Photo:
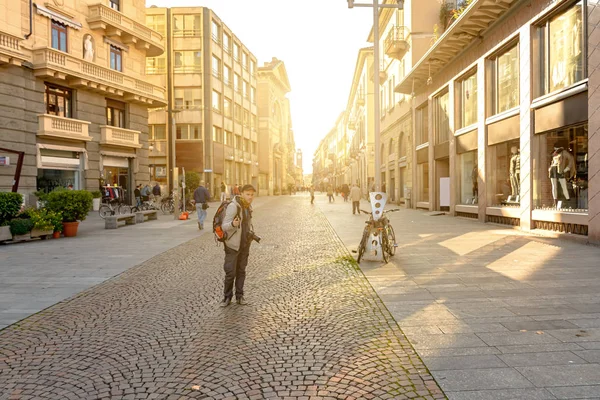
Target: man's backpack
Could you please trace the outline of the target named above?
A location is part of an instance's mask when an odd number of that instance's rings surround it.
[[[227,239],[227,233],[222,228],[222,224],[225,218],[227,208],[229,204],[233,202],[233,200],[226,200],[221,203],[217,209],[214,216],[213,221],[213,232],[215,236],[215,240],[218,242],[225,242]],[[237,215],[239,215],[239,207],[236,203],[236,207],[238,207],[238,211]]]

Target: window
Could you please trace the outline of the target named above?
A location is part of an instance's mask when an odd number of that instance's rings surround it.
[[[241,77],[237,74],[238,73],[234,74],[234,90],[239,93],[243,92],[242,91],[241,82]]]
[[[146,26],[151,29],[159,33],[164,37],[166,34],[165,15],[147,15],[146,18]]]
[[[458,85],[460,94],[458,112],[458,128],[466,127],[477,122],[477,73],[475,72],[469,76],[460,81]]]
[[[248,152],[250,149],[250,140],[245,138],[243,141],[243,150],[244,152]]]
[[[450,132],[449,121],[449,113],[448,109],[449,103],[449,93],[446,91],[445,93],[438,96],[433,99],[434,108],[433,109],[434,113],[433,118],[435,135],[436,139],[436,144],[443,143],[449,141]]]
[[[216,142],[222,143],[223,141],[223,133],[221,128],[214,126],[213,127],[213,141]]]
[[[518,46],[513,46],[511,49],[501,54],[493,61],[494,67],[494,87],[493,114],[500,113],[511,109],[519,105],[519,57]]]
[[[256,89],[253,87],[251,87],[250,92],[250,101],[253,103],[257,102],[256,101]]]
[[[429,202],[429,163],[425,162],[417,165],[418,180],[420,189],[418,195],[418,201],[423,202]]]
[[[248,82],[247,81],[243,81],[243,97],[248,99],[250,95],[250,86]]]
[[[201,28],[200,15],[174,15],[173,20],[174,25],[173,30],[173,36],[178,37],[192,37],[201,35]]]
[[[218,23],[214,20],[212,20],[211,27],[211,36],[213,40],[214,41],[219,44],[221,43],[220,32],[221,29]]]
[[[146,57],[146,74],[150,75],[157,74],[162,74],[166,73],[166,57]]]
[[[225,86],[231,87],[232,85],[232,78],[231,74],[232,72],[230,67],[224,64],[223,65],[223,82]]]
[[[240,49],[239,45],[234,41],[233,46],[233,57],[235,61],[239,61],[239,57]]]
[[[240,150],[242,150],[242,137],[238,135],[236,135],[235,138],[235,149]]]
[[[520,143],[520,139],[515,139],[488,146],[486,157],[487,159],[487,169],[486,173],[488,200],[488,204],[495,206],[519,206],[520,196],[520,154],[519,156]]]
[[[416,146],[423,144],[428,142],[428,105],[426,104],[416,110],[416,143],[415,141]]]
[[[242,68],[246,70],[248,69],[248,54],[246,52],[242,52],[242,58],[241,65],[242,63]]]
[[[233,139],[233,135],[231,132],[227,131],[225,131],[224,136],[224,144],[229,146],[233,146],[234,144]]]
[[[201,72],[202,65],[202,61],[201,52],[198,50],[194,51],[176,51],[174,54],[174,73],[188,73]]]
[[[253,142],[251,143],[252,149],[252,154],[257,154],[257,142]]]
[[[213,90],[212,95],[212,106],[214,111],[221,112],[221,94],[218,92]]]
[[[225,117],[227,117],[231,118],[233,115],[232,103],[231,100],[225,97],[224,96],[223,112]]]
[[[51,48],[62,51],[67,53],[67,26],[58,22],[51,20]]]
[[[125,103],[124,103],[110,99],[106,99],[107,125],[116,127],[125,128],[126,124],[125,119],[126,107]]]
[[[122,71],[122,50],[112,45],[110,45],[110,68],[117,71]]]
[[[241,112],[241,108],[239,105],[235,104],[234,105],[234,120],[237,122],[241,122],[242,116]]]
[[[181,140],[197,140],[201,139],[201,125],[195,124],[176,124],[176,139]]]
[[[250,114],[248,110],[244,110],[243,117],[243,125],[245,126],[249,126],[250,122]]]
[[[69,89],[46,83],[45,98],[46,113],[52,115],[68,118],[72,118],[72,91]]]
[[[197,109],[201,108],[201,88],[175,88],[174,92],[175,104],[175,109]]]
[[[541,134],[534,135],[534,142],[532,148],[538,148],[538,154],[533,170],[533,201],[535,209],[548,209],[563,210],[573,213],[588,213],[588,156],[589,152],[588,139],[588,124],[582,124],[575,126],[559,129]]]
[[[225,52],[230,54],[231,52],[231,37],[229,34],[225,33],[223,35],[223,49]]]
[[[166,126],[164,125],[150,125],[150,129],[149,138],[151,140],[166,140]]]
[[[109,0],[110,8],[114,9],[115,10],[120,11],[120,0]]]
[[[256,62],[253,60],[251,60],[250,63],[250,72],[253,76],[256,72]]]
[[[221,60],[217,57],[213,55],[212,58],[212,72],[213,76],[220,79],[221,75]]]
[[[540,64],[543,77],[542,82],[543,93],[550,93],[569,86],[584,79],[584,60],[583,56],[584,44],[582,23],[583,19],[583,2],[579,1],[560,14],[555,16],[545,23],[539,30],[540,43],[545,44],[541,46],[542,59]]]
[[[477,154],[477,150],[471,150],[458,155],[459,171],[459,179],[460,193],[459,204],[473,205],[478,203],[478,173]]]

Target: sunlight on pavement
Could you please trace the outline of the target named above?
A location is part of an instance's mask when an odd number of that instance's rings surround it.
[[[491,244],[501,238],[496,235],[490,235],[483,232],[470,232],[460,236],[450,239],[444,241],[438,244],[448,249],[461,256],[465,255]]]
[[[549,245],[534,241],[530,241],[518,249],[500,258],[487,266],[487,268],[515,280],[522,280],[527,278],[545,265],[547,261],[555,257],[560,250],[559,247]]]

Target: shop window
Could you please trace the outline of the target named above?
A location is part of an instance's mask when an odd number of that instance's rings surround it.
[[[126,114],[126,107],[125,103],[120,102],[110,99],[106,99],[107,104],[106,108],[107,120],[107,125],[116,127],[125,128],[126,126],[125,116]]]
[[[73,92],[69,89],[46,83],[45,98],[46,114],[54,115],[72,119],[72,100]]]
[[[146,26],[151,29],[159,33],[164,37],[166,33],[165,16],[166,15],[147,15],[146,18]]]
[[[189,73],[200,72],[202,67],[202,61],[201,52],[198,50],[191,51],[176,51],[174,54],[174,73]]]
[[[538,149],[537,158],[534,162],[534,174],[533,191],[534,209],[549,209],[568,210],[572,212],[578,212],[587,213],[588,209],[588,128],[587,123],[546,133],[535,135],[535,144]]]
[[[477,73],[475,72],[458,82],[459,94],[460,92],[458,108],[458,128],[461,128],[469,126],[477,122]]]
[[[58,22],[51,20],[51,46],[52,48],[60,51],[67,52],[67,26]]]
[[[162,74],[166,73],[166,57],[147,57],[146,60],[146,75]]]
[[[487,167],[488,189],[488,204],[495,206],[511,206],[518,207],[520,200],[520,141],[517,139],[489,146],[487,155],[488,163]]]
[[[449,113],[448,109],[449,103],[449,94],[446,90],[446,92],[438,96],[433,99],[433,117],[434,129],[436,140],[436,144],[444,143],[449,141],[450,134],[449,119]]]
[[[516,45],[496,57],[493,61],[493,75],[494,79],[493,92],[494,97],[492,102],[493,106],[493,115],[509,110],[518,106],[520,101],[519,71],[519,47]]]
[[[415,141],[417,146],[428,142],[428,107],[426,103],[425,105],[421,107],[416,109],[416,136]]]
[[[478,177],[477,150],[466,152],[458,155],[459,171],[459,177],[460,193],[459,204],[466,204],[470,205],[478,203]]]
[[[201,28],[200,15],[192,14],[190,15],[174,15],[173,20],[174,25],[173,28],[173,36],[178,37],[192,37],[201,35]]]
[[[201,97],[202,93],[200,88],[175,88],[174,93],[175,105],[175,109],[197,109],[201,108]]]
[[[212,106],[213,110],[220,113],[221,111],[221,94],[218,92],[213,90],[212,95]]]
[[[418,180],[420,189],[418,195],[418,201],[423,202],[429,202],[429,163],[418,164]]]
[[[551,18],[539,29],[540,42],[547,45],[540,46],[542,55],[541,67],[544,77],[541,83],[545,93],[550,93],[569,86],[584,79],[584,59],[583,54],[584,46],[582,22],[584,18],[583,2],[579,1],[558,15]]]
[[[110,68],[117,71],[122,71],[122,50],[112,45],[110,45]]]
[[[120,0],[109,0],[110,8],[114,9],[115,10],[120,11]]]

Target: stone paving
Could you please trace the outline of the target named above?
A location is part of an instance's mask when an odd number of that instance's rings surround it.
[[[378,296],[360,271],[320,210],[309,205],[301,195],[267,200],[255,210],[255,227],[263,242],[252,247],[245,289],[250,305],[219,308],[218,303],[222,295],[222,247],[217,248],[210,235],[203,235],[163,252],[115,277],[80,293],[0,331],[0,400],[31,399],[259,399],[272,398],[295,399],[441,399],[445,396]]]
[[[360,267],[449,399],[473,400],[504,399],[600,399],[600,248],[586,245],[580,240],[555,239],[524,234],[517,230],[444,215],[434,216],[425,211],[403,209],[399,212],[389,214],[399,244],[396,254],[387,265],[380,262],[361,262]],[[352,216],[350,203],[344,203],[338,196],[336,203],[328,204],[324,195],[317,195],[316,205],[326,214],[333,227],[349,249],[355,249],[359,242],[365,216]],[[369,204],[363,201],[362,208],[367,209]]]

